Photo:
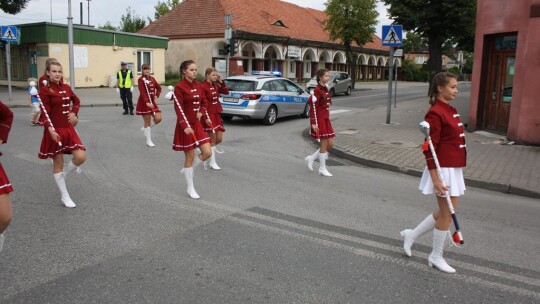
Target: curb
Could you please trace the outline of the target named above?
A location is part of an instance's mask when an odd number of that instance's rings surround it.
[[[408,167],[403,167],[388,163],[361,157],[344,151],[335,145],[330,153],[338,157],[343,158],[368,167],[383,169],[389,171],[396,172],[417,177],[421,177],[423,172],[417,169]],[[492,182],[465,177],[465,182],[467,186],[505,193],[506,194],[510,194],[532,198],[540,198],[540,192],[516,186],[512,186],[511,184],[499,183]],[[316,141],[310,138],[309,133],[309,127],[304,130],[303,135],[312,141],[311,142],[318,146]]]

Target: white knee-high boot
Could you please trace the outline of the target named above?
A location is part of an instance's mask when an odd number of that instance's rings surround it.
[[[431,253],[428,258],[428,265],[436,268],[444,272],[449,273],[454,273],[457,271],[447,264],[443,257],[443,252],[445,243],[448,236],[448,231],[444,230],[439,230],[435,228],[433,230],[433,248]]]
[[[217,165],[216,160],[216,149],[214,145],[212,148],[212,154],[210,158],[210,162],[209,162],[211,169],[218,170],[220,170],[220,167]]]
[[[401,236],[404,240],[403,248],[406,255],[412,257],[411,248],[417,238],[427,232],[432,230],[434,227],[436,222],[431,213],[420,223],[413,229],[406,229],[400,232]]]
[[[320,164],[319,171],[319,175],[321,175],[329,177],[333,176],[326,168],[326,160],[328,157],[328,152],[324,152],[326,153],[319,153],[319,160]]]
[[[194,187],[193,176],[194,178],[193,167],[190,168],[183,168],[183,170],[182,171],[185,176],[187,185],[187,192],[190,197],[194,199],[199,199],[200,197],[197,193]]]
[[[305,159],[307,162],[307,163],[309,170],[313,171],[313,164],[316,158],[319,157],[320,149],[318,149],[312,154],[305,157]]]
[[[61,193],[61,199],[65,206],[69,208],[73,208],[77,206],[76,205],[72,200],[67,190],[64,174],[62,172],[54,174],[55,181]]]
[[[150,127],[146,127],[145,129],[144,127],[144,134],[146,138],[146,142],[147,146],[151,147],[155,147],[155,146],[151,139],[151,129]]]

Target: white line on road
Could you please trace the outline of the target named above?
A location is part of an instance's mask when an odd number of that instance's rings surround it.
[[[351,110],[342,109],[338,109],[336,110],[332,110],[331,109],[330,114],[336,114],[343,113],[351,111]]]

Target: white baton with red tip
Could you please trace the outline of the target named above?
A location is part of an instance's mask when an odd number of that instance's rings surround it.
[[[35,87],[35,83],[30,92],[31,94],[36,96],[38,99],[43,112],[44,113],[46,118],[49,123],[52,130],[57,134],[57,138],[55,139],[59,146],[61,147],[63,146],[62,144],[60,135],[57,133],[51,120],[40,97],[41,96],[37,93],[37,89]],[[43,80],[42,84],[43,83],[46,87],[47,83],[47,80]]]
[[[314,115],[315,123],[317,127],[316,135],[317,137],[317,141],[320,142],[319,126],[318,125],[317,114],[315,102],[317,101],[317,99],[314,94],[314,90],[312,91],[311,92],[311,97],[313,105],[312,106],[314,111]]]
[[[195,130],[191,128],[191,127],[178,100],[173,91],[174,89],[174,87],[172,86],[168,86],[169,91],[170,91],[166,96],[166,97],[170,96],[175,102],[177,106],[180,111],[182,116],[186,123],[189,129],[190,128],[194,132]],[[194,133],[192,133],[193,138],[197,146],[199,146],[199,143]]]

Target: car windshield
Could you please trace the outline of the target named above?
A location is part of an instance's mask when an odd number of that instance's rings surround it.
[[[255,81],[244,80],[238,79],[226,79],[225,82],[230,91],[255,91],[255,90],[257,86],[257,82]]]

